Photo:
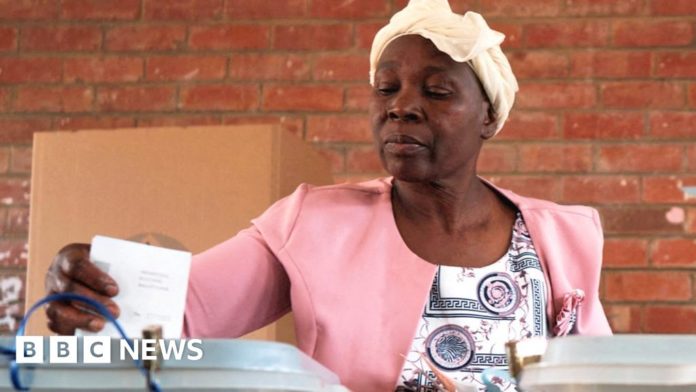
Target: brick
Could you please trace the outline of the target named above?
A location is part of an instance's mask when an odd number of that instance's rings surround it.
[[[61,18],[75,20],[106,20],[113,21],[134,20],[140,17],[140,8],[141,0],[62,0],[61,5]]]
[[[614,51],[584,51],[572,53],[570,57],[570,70],[569,74],[571,77],[596,78],[610,78],[614,79],[631,78],[646,78],[650,76],[651,70],[651,54],[646,52]]]
[[[688,101],[689,99],[689,104],[691,108],[696,108],[696,83],[692,83],[690,84],[689,85],[689,91],[688,95],[689,95]]]
[[[143,79],[143,59],[135,57],[79,57],[66,59],[64,63],[64,78],[67,83],[101,83],[134,82]]]
[[[225,14],[228,19],[236,20],[255,19],[275,19],[298,18],[306,15],[306,0],[286,0],[281,2],[263,1],[235,0],[227,0],[227,4]]]
[[[7,233],[14,235],[28,235],[29,219],[29,207],[16,207],[14,208],[10,208],[8,212],[7,223]]]
[[[682,147],[678,145],[650,145],[643,144],[639,145],[620,145],[600,146],[597,164],[597,170],[601,172],[660,172],[679,171],[681,167],[682,157]]]
[[[638,109],[657,108],[680,108],[684,105],[685,97],[683,86],[677,83],[656,81],[654,82],[608,82],[600,85],[600,89],[603,103],[606,107],[615,108],[634,108]]]
[[[275,26],[273,44],[273,48],[277,49],[298,50],[332,50],[347,49],[352,46],[352,29],[350,25],[346,24],[322,24],[320,25],[285,25]]]
[[[532,23],[524,25],[525,46],[529,48],[574,47],[597,47],[606,46],[609,40],[609,22],[600,20],[557,20],[552,22],[536,23]]]
[[[679,233],[683,232],[683,223],[672,223],[667,217],[673,211],[669,208],[665,207],[657,207],[646,205],[632,207],[600,207],[600,213],[602,217],[603,226],[606,234],[652,234]]]
[[[22,290],[26,283],[25,268],[25,264],[16,268],[6,268],[0,276],[0,286],[3,287],[3,299],[5,304],[1,305],[3,309],[2,314],[6,314],[21,319],[24,308],[23,304],[25,297],[25,290]],[[14,243],[19,251],[15,253],[22,259],[27,260],[28,245],[25,239],[15,239],[9,240],[4,244]],[[6,256],[13,252],[6,252],[9,250],[5,247],[0,252]],[[18,266],[5,265],[3,266],[16,267]]]
[[[11,93],[10,89],[8,89],[0,88],[0,113],[7,112],[9,109],[10,103]]]
[[[17,112],[82,112],[91,110],[93,106],[94,94],[92,87],[81,87],[24,87],[18,89],[14,107]]]
[[[19,323],[20,324],[25,312],[24,299],[18,301],[14,301],[10,304],[6,305],[0,305],[0,312],[6,316],[3,320],[4,321],[0,326],[0,333],[11,335],[16,334]],[[22,285],[26,280],[23,276],[20,280],[16,281],[18,285]],[[18,276],[14,276],[6,278],[8,279],[20,278]]]
[[[10,159],[11,153],[9,147],[0,147],[0,173],[4,174],[8,172],[10,167]],[[2,230],[3,226],[1,218],[0,221],[0,230]],[[0,210],[1,212],[5,210]]]
[[[474,11],[481,11],[475,7],[477,2],[476,0],[449,0],[448,2],[453,12],[463,14],[467,11],[471,10]],[[408,0],[394,0],[392,12],[396,12],[404,8],[408,2]]]
[[[25,51],[95,51],[101,46],[102,34],[100,27],[88,26],[41,26],[39,27],[27,27],[23,29],[20,41],[21,48]]]
[[[651,254],[652,264],[658,267],[696,267],[696,240],[692,238],[675,238],[673,239],[660,239],[656,240]]]
[[[566,4],[563,13],[572,16],[617,16],[640,15],[644,13],[645,9],[645,0],[624,0],[620,1],[612,0],[566,0]]]
[[[232,57],[230,61],[229,72],[230,79],[247,80],[305,80],[309,79],[310,73],[310,65],[307,59],[303,56],[288,54],[239,54]]]
[[[687,159],[686,158],[687,163],[687,170],[692,171],[690,172],[696,171],[696,146],[692,145],[688,146],[687,147],[686,153]]]
[[[482,13],[488,17],[496,16],[509,17],[552,17],[560,14],[562,4],[560,0],[548,0],[544,1],[532,0],[481,0],[481,7]]]
[[[32,160],[32,147],[12,146],[11,151],[10,167],[10,171],[15,174],[30,174],[31,170]]]
[[[306,140],[314,142],[372,142],[372,136],[369,120],[365,115],[340,115],[330,116],[326,116],[309,116],[307,120],[307,127]]]
[[[363,146],[349,148],[346,154],[346,171],[354,173],[385,173],[380,158],[373,145]]]
[[[29,196],[30,182],[28,178],[23,179],[15,178],[4,178],[0,177],[0,206],[28,206],[29,202]]]
[[[557,52],[537,51],[518,51],[508,55],[512,67],[515,72],[515,76],[520,80],[524,79],[547,78],[563,78],[568,76],[569,70],[569,60],[566,54]]]
[[[486,178],[498,186],[503,188],[512,190],[517,193],[525,196],[539,198],[549,200],[558,200],[560,193],[560,181],[554,176],[550,177],[532,176],[491,176]]]
[[[225,77],[227,65],[227,58],[222,56],[154,56],[147,59],[145,68],[146,70],[146,79],[152,81],[181,81],[204,80],[219,80]]]
[[[320,111],[337,111],[342,109],[343,99],[343,92],[342,88],[335,86],[303,85],[284,85],[276,84],[274,85],[265,85],[263,92],[263,106],[264,110],[294,111],[305,111],[309,110]]]
[[[696,177],[688,176],[652,176],[643,178],[643,201],[650,203],[673,203],[696,202],[695,198],[689,198],[682,188],[686,186],[696,186]]]
[[[180,96],[180,101],[179,108],[186,110],[223,110],[244,111],[253,110],[258,108],[259,95],[257,85],[253,84],[245,84],[243,85],[206,85],[187,87],[182,89]]]
[[[514,172],[517,165],[517,151],[514,145],[509,145],[490,143],[486,143],[483,147],[477,162],[477,166],[478,172],[484,173],[489,172],[494,172],[498,173],[503,172]]]
[[[171,110],[175,109],[175,97],[176,89],[173,87],[108,87],[98,88],[97,97],[98,108],[103,111],[118,112],[128,112],[132,111],[137,112],[148,111]]]
[[[563,180],[563,191],[562,202],[567,203],[592,203],[601,204],[624,203],[632,203],[640,201],[640,182],[637,177],[621,176],[582,176],[578,177],[565,177]]]
[[[231,116],[225,116],[223,119],[223,124],[241,125],[248,124],[266,124],[279,125],[284,129],[291,133],[301,137],[303,136],[304,125],[304,121],[303,117],[297,116],[290,116],[282,115],[284,116],[268,115],[257,115],[253,116],[236,114]]]
[[[32,143],[33,132],[47,130],[51,128],[51,119],[42,117],[5,117],[0,119],[0,139],[0,143]]]
[[[641,332],[642,316],[641,306],[623,305],[604,305],[604,310],[612,330],[615,333],[637,333]]]
[[[649,333],[670,333],[693,334],[696,330],[696,306],[688,305],[683,306],[673,305],[665,305],[663,306],[648,306],[645,311],[645,328],[644,332]]]
[[[617,238],[615,239],[609,239],[605,240],[603,252],[603,266],[610,268],[618,268],[643,267],[647,266],[648,241],[643,239]]]
[[[369,59],[364,55],[327,55],[319,58],[315,61],[314,68],[314,79],[325,81],[367,81],[369,77]]]
[[[10,235],[21,236],[25,236],[29,234],[29,207],[17,207],[15,208],[10,208],[7,214],[7,227],[5,233]]]
[[[22,239],[5,239],[0,241],[0,266],[5,267],[22,267],[26,268],[28,259],[28,252],[26,240]],[[19,287],[21,292],[19,294],[20,297],[24,297],[22,288],[23,282]],[[0,277],[0,281],[7,279],[7,275],[4,274]],[[20,298],[16,299],[20,301]]]
[[[651,13],[655,15],[665,15],[684,16],[696,14],[696,3],[692,0],[668,0],[656,1],[654,0],[650,2],[651,6]]]
[[[368,110],[369,104],[371,99],[373,95],[373,91],[372,87],[368,84],[360,84],[362,85],[351,86],[346,89],[346,95],[345,106],[347,110],[358,111],[364,111]]]
[[[177,25],[127,25],[125,26],[117,26],[107,29],[105,37],[105,48],[110,51],[166,51],[182,49],[186,43],[186,27]]]
[[[552,114],[537,112],[526,112],[513,110],[500,133],[496,135],[495,140],[536,140],[557,138],[557,116]]]
[[[696,112],[651,112],[650,117],[650,135],[659,138],[685,138],[692,139],[696,138]]]
[[[53,58],[31,57],[33,58],[0,58],[0,83],[25,83],[54,82],[60,81],[62,69],[61,59]]]
[[[380,22],[378,23],[364,23],[356,24],[355,28],[356,46],[360,49],[364,49],[368,50],[371,49],[372,42],[376,34],[385,24]]]
[[[683,46],[691,44],[694,38],[693,24],[685,21],[672,21],[650,20],[641,21],[631,20],[617,21],[613,21],[613,43],[617,46],[633,47],[674,46]]]
[[[690,51],[692,52],[674,53],[658,53],[656,56],[656,63],[657,65],[655,71],[656,76],[678,78],[696,78],[696,51]]]
[[[270,31],[269,27],[261,25],[216,25],[212,26],[196,26],[191,28],[189,40],[189,48],[196,50],[208,49],[219,50],[242,49],[263,49],[268,47]]]
[[[222,115],[215,115],[203,114],[199,115],[183,114],[173,114],[169,113],[165,115],[146,115],[138,118],[137,121],[138,127],[151,127],[174,126],[178,127],[185,126],[201,126],[222,125]]]
[[[641,138],[644,132],[644,117],[642,113],[620,112],[584,113],[573,113],[572,112],[564,114],[563,129],[563,134],[566,139],[616,139],[620,140],[635,139]]]
[[[17,46],[17,29],[8,27],[0,27],[0,51],[12,51],[16,50]]]
[[[56,119],[55,124],[55,128],[62,130],[104,129],[129,128],[136,126],[135,118],[127,116],[113,116],[100,114],[98,115],[78,115],[62,116]]]
[[[332,173],[345,173],[345,166],[346,154],[343,148],[339,148],[331,146],[315,146],[314,150],[318,152],[326,161],[330,163]]]
[[[340,2],[333,0],[314,0],[310,1],[309,14],[311,17],[331,19],[362,19],[388,16],[389,12],[389,1],[381,0],[356,0]]]
[[[696,208],[692,207],[688,208],[687,209],[685,227],[685,232],[689,234],[696,234]]]
[[[518,48],[522,47],[523,39],[522,41],[523,34],[523,30],[522,25],[518,24],[508,23],[503,23],[496,21],[494,21],[489,24],[492,29],[502,33],[506,36],[501,46],[503,50],[509,49]]]
[[[688,274],[677,272],[648,271],[614,272],[605,273],[606,300],[613,301],[652,301],[656,302],[673,301],[685,301],[692,298],[692,293],[691,280]]]
[[[596,103],[596,95],[595,86],[590,83],[581,83],[571,82],[567,83],[523,83],[517,96],[516,108],[525,109],[530,108],[551,109],[570,108],[574,109],[583,108],[592,108]]]
[[[527,144],[519,146],[519,161],[518,170],[525,172],[585,172],[590,171],[592,164],[592,153],[591,146],[587,145],[569,145],[531,144]]]
[[[58,17],[59,5],[59,0],[0,0],[0,20],[17,21],[44,20],[55,19]]]
[[[180,0],[173,2],[170,0],[142,0],[144,3],[144,15],[145,19],[162,20],[188,20],[197,22],[207,20],[215,20],[219,19],[223,16],[224,6],[224,0]]]

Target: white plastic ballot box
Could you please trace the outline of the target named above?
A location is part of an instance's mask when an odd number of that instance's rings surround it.
[[[601,337],[574,336],[550,340],[547,350],[540,363],[526,365],[522,371],[519,385],[524,392],[690,392],[696,391],[696,335],[618,335]]]
[[[197,345],[202,353],[201,359],[194,350],[182,350],[180,358],[174,358],[170,351],[170,359],[163,359],[160,363],[161,368],[153,373],[163,391],[302,391],[347,392],[335,374],[293,346],[282,343],[248,340],[203,340]],[[97,364],[85,364],[83,358],[83,338],[78,338],[77,363],[58,364],[49,362],[49,337],[44,337],[44,364],[20,364],[19,376],[22,386],[34,391],[147,391],[145,377],[136,367],[128,353],[123,360],[120,353],[121,339],[111,339],[111,359],[109,363]],[[10,379],[9,360],[3,356],[0,360],[0,391],[14,390]],[[15,337],[2,337],[0,343],[5,347],[13,347]],[[179,339],[165,339],[164,343],[178,343]]]

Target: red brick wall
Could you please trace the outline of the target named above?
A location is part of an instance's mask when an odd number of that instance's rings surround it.
[[[368,178],[382,173],[370,145],[370,131],[366,117],[368,53],[372,35],[406,0],[0,0],[0,311],[0,330],[13,328],[11,320],[20,313],[21,289],[25,269],[31,138],[33,131],[185,124],[221,124],[276,121],[315,144],[331,161],[338,180]],[[607,235],[603,297],[614,328],[621,332],[696,332],[696,198],[688,198],[681,187],[696,184],[696,0],[452,0],[454,9],[481,11],[494,27],[509,35],[504,46],[522,86],[511,120],[500,136],[486,147],[479,169],[500,184],[526,194],[568,203],[584,203],[600,208]]]

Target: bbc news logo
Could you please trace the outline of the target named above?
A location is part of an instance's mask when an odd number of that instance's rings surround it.
[[[86,336],[82,338],[82,350],[79,349],[77,336],[49,336],[48,341],[48,347],[44,347],[44,336],[18,336],[16,340],[16,362],[32,364],[45,363],[45,348],[48,353],[48,363],[61,363],[74,364],[79,362],[89,364],[110,363],[112,359],[112,345],[111,338],[107,336]],[[183,360],[196,361],[203,359],[202,341],[198,339],[165,340],[159,339],[134,339],[132,343],[124,339],[118,339],[117,347],[120,360],[157,360],[158,356],[165,360]]]

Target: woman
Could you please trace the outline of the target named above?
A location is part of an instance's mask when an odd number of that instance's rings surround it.
[[[560,206],[549,202],[525,198],[490,185],[476,175],[476,163],[483,142],[501,129],[513,102],[517,84],[499,46],[504,36],[490,29],[478,14],[454,15],[445,0],[412,0],[375,38],[371,55],[371,82],[374,88],[370,109],[375,145],[386,170],[394,177],[359,184],[322,187],[300,186],[293,194],[273,205],[237,236],[195,257],[191,272],[185,319],[185,335],[201,337],[236,337],[275,320],[292,308],[296,324],[298,347],[341,376],[342,383],[354,390],[429,390],[439,378],[446,383],[481,386],[480,371],[492,366],[505,366],[504,343],[508,340],[567,333],[596,334],[611,333],[597,296],[602,248],[602,234],[596,210],[585,207]],[[66,247],[56,258],[47,277],[48,292],[74,291],[96,297],[117,312],[117,306],[109,299],[117,293],[117,284],[88,261],[89,248],[83,244]],[[63,303],[53,303],[47,310],[51,330],[70,335],[77,327],[100,330],[104,321]]]

